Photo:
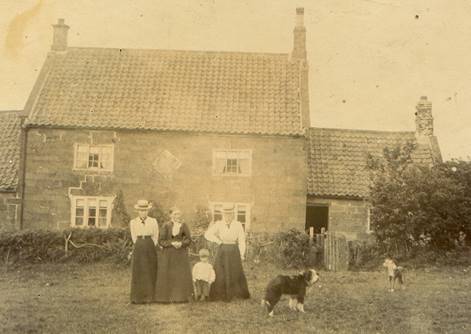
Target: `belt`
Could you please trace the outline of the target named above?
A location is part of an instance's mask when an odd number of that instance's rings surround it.
[[[237,243],[235,242],[229,243],[231,242],[223,242],[222,245],[237,245]]]
[[[151,236],[149,235],[140,235],[136,237],[138,238],[136,239],[144,239],[151,238]]]

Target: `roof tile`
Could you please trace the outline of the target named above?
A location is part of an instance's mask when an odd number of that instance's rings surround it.
[[[300,111],[298,107],[299,75],[299,66],[297,62],[291,62],[287,54],[277,54],[183,51],[88,48],[70,48],[64,53],[49,53],[50,65],[26,124],[53,126],[174,130],[214,132],[298,135],[303,133]]]
[[[414,132],[395,132],[316,128],[310,128],[308,136],[309,145],[308,164],[308,194],[316,196],[327,196],[367,198],[369,191],[370,179],[366,164],[369,154],[379,156],[383,153],[384,147],[393,147],[399,144],[403,145],[409,141],[417,144]],[[433,162],[432,152],[430,146],[418,145],[413,154],[414,161],[429,164]]]
[[[16,189],[18,182],[18,175],[20,155],[20,144],[21,124],[20,111],[0,111],[0,191],[13,191]]]

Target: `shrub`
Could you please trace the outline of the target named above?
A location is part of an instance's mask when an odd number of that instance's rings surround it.
[[[412,158],[416,147],[411,144],[391,149],[385,149],[381,158],[369,157],[369,167],[372,173],[372,181],[370,196],[372,205],[371,220],[375,235],[379,243],[388,251],[407,257],[412,257],[418,252],[434,251],[440,253],[453,250],[457,245],[457,239],[461,230],[468,236],[468,243],[471,230],[471,162],[456,160],[435,165],[431,167],[414,163]]]
[[[114,203],[115,203],[113,208],[111,217],[112,221],[112,226],[125,228],[129,226],[129,222],[131,218],[126,209],[124,202],[124,196],[122,190],[119,190],[116,196]]]
[[[311,249],[309,245],[309,238],[307,234],[301,231],[294,229],[292,229],[286,232],[280,232],[275,237],[275,243],[274,245],[278,255],[273,258],[277,258],[282,267],[287,268],[302,268],[310,265],[310,259]]]
[[[128,261],[127,256],[132,248],[132,244],[130,236],[129,229],[119,229],[115,228],[106,230],[98,229],[69,229],[62,231],[34,230],[24,230],[16,232],[9,232],[0,234],[0,258],[7,264],[14,263],[18,264],[29,263],[64,262],[68,261],[73,262],[86,263],[107,260],[124,263]]]
[[[201,235],[201,237],[208,228],[210,223],[211,223],[212,219],[211,211],[206,207],[201,205],[197,205],[195,209],[194,215],[190,218],[189,226],[191,229],[192,234],[197,235]]]
[[[349,250],[349,268],[355,270],[369,270],[377,268],[381,264],[384,259],[384,255],[378,246],[376,242],[369,240],[353,240],[348,242]]]

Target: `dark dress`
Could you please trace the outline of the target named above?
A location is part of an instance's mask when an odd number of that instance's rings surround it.
[[[131,303],[139,304],[142,303],[149,303],[153,301],[154,295],[155,281],[157,269],[157,257],[154,242],[150,236],[143,237],[145,238],[138,237],[135,243],[132,258],[132,268],[131,291]]]
[[[164,303],[181,302],[188,302],[191,298],[193,291],[192,277],[188,252],[188,247],[191,242],[191,237],[189,229],[187,225],[183,223],[177,235],[172,236],[173,222],[168,222],[161,228],[160,233],[159,242],[163,249],[158,252],[158,264],[157,279],[155,291],[155,301]],[[182,241],[182,247],[177,249],[170,244],[174,241]]]
[[[215,260],[214,268],[216,276],[215,282],[211,285],[210,294],[210,300],[218,300],[229,301],[233,298],[239,298],[246,299],[250,298],[247,282],[242,265],[241,257],[238,245],[234,244],[221,244],[218,249]]]

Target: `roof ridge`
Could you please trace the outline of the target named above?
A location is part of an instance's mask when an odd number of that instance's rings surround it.
[[[215,54],[229,54],[252,55],[279,56],[289,57],[289,53],[283,53],[261,52],[239,51],[227,51],[205,50],[200,50],[178,49],[163,49],[141,48],[130,48],[108,47],[102,47],[72,46],[67,48],[67,50],[82,49],[105,50],[114,50],[137,51],[145,51],[168,52],[195,53],[208,54],[206,53]]]
[[[352,132],[367,133],[388,134],[402,134],[406,133],[415,134],[415,131],[407,130],[381,130],[361,129],[337,128],[312,127],[311,128],[310,126],[309,130],[319,130],[336,131],[340,132],[347,131]]]

